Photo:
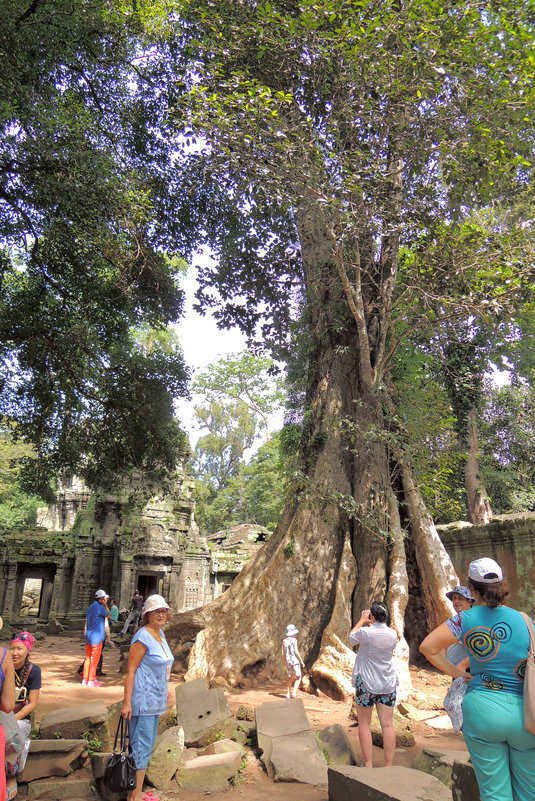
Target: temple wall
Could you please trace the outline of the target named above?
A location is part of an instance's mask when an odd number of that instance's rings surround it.
[[[509,585],[510,593],[507,599],[507,605],[526,612],[535,618],[535,513],[526,513],[519,515],[499,515],[490,524],[479,526],[458,523],[437,527],[442,541],[452,560],[461,583],[466,585],[468,564],[473,560],[485,556],[493,557],[502,567]]]

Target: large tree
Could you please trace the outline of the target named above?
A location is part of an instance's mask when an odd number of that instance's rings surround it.
[[[393,624],[414,650],[426,630],[449,615],[443,591],[456,577],[415,484],[390,390],[389,365],[397,344],[414,326],[504,309],[512,293],[532,287],[532,263],[523,256],[530,229],[473,227],[467,219],[474,208],[507,202],[513,193],[530,192],[533,110],[532,69],[525,43],[534,39],[529,6],[510,2],[449,4],[366,0],[353,5],[339,0],[255,3],[194,1],[177,7],[181,22],[176,69],[181,75],[175,112],[178,132],[187,113],[192,131],[200,131],[208,144],[204,153],[191,157],[180,178],[185,211],[220,255],[219,267],[203,275],[209,301],[219,286],[221,321],[236,320],[251,333],[262,317],[264,340],[279,346],[292,311],[300,308],[306,373],[300,471],[293,496],[274,535],[223,596],[208,607],[173,619],[168,628],[172,643],[190,639],[197,630],[187,675],[226,676],[229,680],[278,670],[278,644],[286,622],[293,621],[300,629],[304,657],[314,682],[336,694],[347,693],[351,655],[344,643],[351,619],[374,598],[386,598],[393,614]]]
[[[6,0],[0,7],[0,414],[9,420],[15,434],[33,445],[33,458],[28,464],[26,480],[45,495],[52,475],[63,470],[76,471],[94,485],[106,486],[133,467],[158,476],[172,467],[183,438],[173,418],[173,396],[185,393],[186,372],[179,347],[161,347],[163,330],[180,317],[182,297],[177,281],[181,266],[169,248],[164,252],[157,206],[165,194],[163,177],[170,166],[173,154],[165,137],[154,86],[144,80],[153,40],[158,2],[118,3],[107,0]],[[139,330],[153,328],[158,345],[147,350]]]

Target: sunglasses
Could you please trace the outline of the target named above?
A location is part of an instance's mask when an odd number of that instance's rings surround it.
[[[23,633],[19,635],[12,638],[12,642],[16,641],[18,640],[23,642],[30,639],[32,635]]]
[[[164,609],[156,609],[158,610],[153,610],[154,613],[159,615],[168,614],[166,613],[170,610]]]

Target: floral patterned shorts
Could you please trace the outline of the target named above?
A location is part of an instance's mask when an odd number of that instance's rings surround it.
[[[363,707],[373,707],[376,703],[380,703],[386,706],[393,707],[395,706],[396,698],[396,689],[392,693],[382,694],[374,694],[369,692],[364,685],[360,676],[357,676],[355,688],[355,696],[356,704]]]

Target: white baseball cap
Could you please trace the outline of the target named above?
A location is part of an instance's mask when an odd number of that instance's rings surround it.
[[[503,580],[503,571],[499,564],[494,560],[488,557],[483,557],[470,563],[468,570],[468,577],[474,581],[489,584],[500,582]]]
[[[100,589],[98,589],[95,593],[95,597],[96,599],[100,599],[104,598],[107,599],[110,597],[104,590]]]

